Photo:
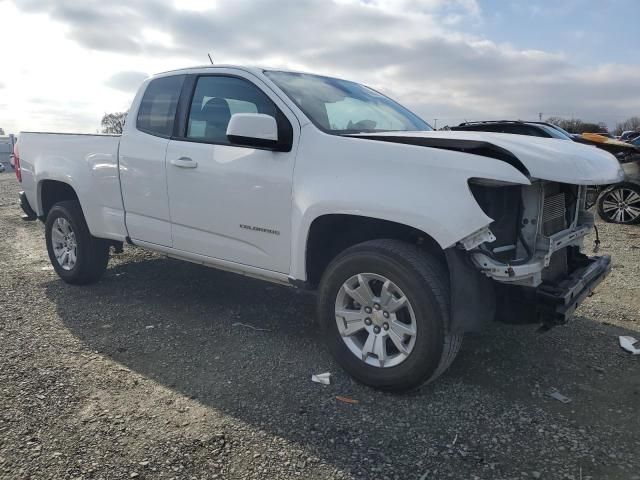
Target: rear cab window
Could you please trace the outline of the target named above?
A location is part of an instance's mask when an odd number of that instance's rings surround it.
[[[172,136],[175,120],[177,106],[183,83],[185,79],[185,75],[173,75],[152,80],[147,87],[143,96],[138,112],[136,125],[137,129],[146,133],[157,136],[168,138]]]

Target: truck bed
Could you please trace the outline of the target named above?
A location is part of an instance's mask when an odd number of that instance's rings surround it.
[[[47,182],[60,182],[70,185],[77,194],[91,232],[94,236],[123,240],[126,236],[124,221],[124,211],[120,191],[118,169],[118,152],[120,135],[58,133],[42,132],[21,132],[19,139],[19,153],[23,180],[22,184],[29,203],[38,215],[42,215],[42,199],[43,179]]]

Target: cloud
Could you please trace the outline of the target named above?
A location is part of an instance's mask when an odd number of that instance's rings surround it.
[[[333,0],[313,0],[290,2],[279,0],[219,0],[207,3],[210,9],[179,8],[167,0],[112,0],[108,2],[93,0],[20,0],[15,3],[24,11],[43,12],[64,25],[68,36],[84,48],[135,58],[175,59],[175,68],[185,63],[208,63],[206,55],[210,51],[216,63],[242,63],[271,65],[336,75],[363,82],[392,95],[426,118],[445,117],[453,123],[459,120],[504,117],[533,118],[541,111],[545,115],[567,114],[595,116],[613,112],[618,116],[640,112],[640,97],[634,94],[640,81],[640,67],[632,65],[575,66],[571,58],[555,52],[519,48],[467,33],[475,30],[469,27],[483,22],[483,11],[476,0]],[[136,71],[121,71],[104,82],[110,87],[131,93],[144,76]]]
[[[110,77],[104,84],[110,87],[125,92],[135,92],[140,85],[149,75],[145,73],[137,71],[121,71]]]

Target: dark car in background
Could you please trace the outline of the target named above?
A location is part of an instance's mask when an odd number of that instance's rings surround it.
[[[640,131],[624,131],[621,135],[619,139],[619,140],[628,142],[633,140],[639,137],[640,135]]]
[[[531,122],[504,120],[488,121],[466,122],[462,123],[457,126],[450,127],[450,130],[478,131],[504,133],[534,136],[549,138],[556,138],[566,140],[571,140],[571,136],[567,133],[551,124],[543,122]]]
[[[625,224],[635,224],[640,223],[640,137],[633,137],[633,132],[627,132],[627,143],[613,139],[607,133],[596,133],[572,134],[557,126],[546,122],[501,120],[487,121],[465,122],[449,128],[451,130],[492,132],[525,135],[573,141],[596,147],[607,151],[616,156],[625,172],[625,182],[609,186],[599,191],[593,190],[590,195],[597,204],[597,209],[600,216],[605,222]]]

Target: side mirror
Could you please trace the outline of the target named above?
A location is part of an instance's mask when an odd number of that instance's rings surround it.
[[[232,116],[228,124],[226,134],[230,142],[237,145],[261,148],[269,148],[276,149],[278,142],[278,129],[276,119],[270,115],[255,113],[237,113]]]

